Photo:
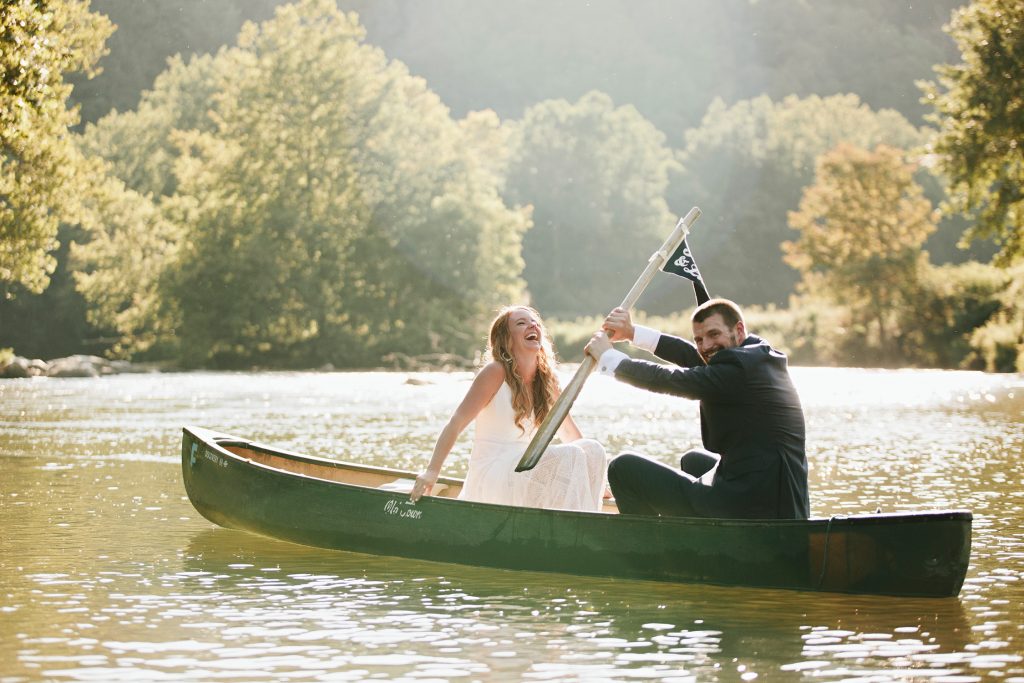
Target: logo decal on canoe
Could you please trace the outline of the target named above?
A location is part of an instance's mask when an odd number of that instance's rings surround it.
[[[387,515],[396,515],[404,518],[417,519],[421,519],[422,515],[422,510],[415,509],[413,503],[407,500],[402,503],[395,499],[389,499],[384,506],[384,510]]]
[[[227,460],[223,458],[217,454],[209,450],[204,450],[204,456],[205,458],[222,467],[227,467],[228,465]]]

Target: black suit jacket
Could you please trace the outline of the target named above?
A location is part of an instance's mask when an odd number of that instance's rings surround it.
[[[711,487],[696,487],[692,501],[696,510],[704,516],[754,518],[807,518],[809,514],[804,416],[799,398],[789,375],[787,357],[757,336],[748,336],[740,346],[717,352],[706,366],[692,342],[663,333],[655,350],[658,357],[675,364],[675,367],[634,359],[623,360],[614,373],[618,379],[648,390],[700,400],[701,429],[704,447],[720,455],[721,459]]]

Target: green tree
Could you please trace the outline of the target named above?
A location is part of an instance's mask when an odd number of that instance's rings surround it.
[[[686,143],[681,156],[683,171],[674,177],[668,200],[676,207],[697,205],[705,212],[690,241],[711,289],[745,304],[785,304],[795,286],[799,275],[785,265],[780,245],[790,236],[786,214],[797,207],[803,188],[812,182],[817,157],[843,142],[869,150],[880,143],[908,149],[925,142],[925,135],[894,110],[873,111],[852,94],[827,97],[787,98],[777,103],[763,96],[727,107],[721,100],[711,104],[700,127],[686,133]]]
[[[86,316],[91,325],[113,332],[115,340],[108,350],[116,356],[173,358],[181,349],[176,332],[181,322],[181,309],[169,290],[184,230],[168,216],[183,200],[176,197],[178,183],[175,168],[184,155],[181,141],[187,134],[212,133],[216,129],[210,104],[229,75],[223,71],[232,67],[228,57],[204,55],[186,61],[173,57],[134,110],[111,114],[88,126],[78,138],[79,147],[90,157],[103,159],[109,180],[97,183],[86,207],[89,231],[71,247],[70,257],[76,288],[88,304]]]
[[[987,370],[1014,371],[1015,350],[1008,355],[1008,362],[999,362],[984,344],[978,343],[980,331],[996,329],[1005,319],[999,317],[1005,312],[1012,314],[1017,307],[1003,303],[1013,278],[1005,269],[974,261],[956,265],[926,266],[919,269],[916,281],[905,283],[903,287],[907,302],[899,312],[901,344],[907,363],[923,367],[968,368]],[[1017,312],[1017,345],[1021,342],[1021,315]],[[1005,356],[1004,350],[1000,348],[998,356]]]
[[[31,293],[16,285],[9,298],[0,297],[0,347],[12,347],[20,355],[32,358],[51,359],[77,354],[102,355],[107,350],[111,336],[111,330],[89,324],[86,301],[76,289],[75,274],[68,255],[75,241],[83,239],[87,233],[82,227],[63,224],[57,234],[58,247],[52,254],[57,264],[44,291],[39,294]]]
[[[92,74],[92,67],[104,52],[104,41],[113,29],[105,17],[90,12],[88,1],[62,0],[39,2],[29,0],[7,0],[0,7],[0,130],[0,286],[20,285],[31,292],[42,292],[57,263],[51,254],[57,247],[56,239],[61,222],[74,224],[81,218],[79,200],[89,187],[86,181],[96,169],[79,153],[67,130],[77,123],[77,111],[65,106],[72,87],[65,82],[65,75],[79,70]]]
[[[1005,285],[999,293],[1000,308],[981,326],[970,331],[970,343],[973,351],[970,359],[976,362],[977,366],[989,371],[1012,372],[1024,373],[1024,311],[1020,304],[1024,297],[1024,261],[1019,261],[1008,268],[1000,269],[1000,273],[1005,279]]]
[[[789,214],[790,226],[801,233],[798,240],[784,244],[786,260],[804,275],[803,288],[829,294],[834,301],[851,309],[855,323],[864,327],[863,341],[891,358],[898,356],[899,346],[896,323],[902,308],[907,305],[906,292],[918,278],[918,272],[927,262],[927,253],[920,248],[936,227],[937,215],[914,179],[915,166],[904,161],[904,151],[881,145],[871,152],[843,143],[818,160],[814,184],[804,190],[798,210]]]
[[[945,209],[972,215],[977,221],[965,234],[964,239],[993,238],[1001,247],[997,261],[1006,265],[1024,256],[1024,92],[1020,85],[1024,78],[1024,4],[1016,0],[975,0],[955,13],[946,30],[956,41],[961,53],[962,63],[936,67],[940,83],[921,83],[926,99],[936,109],[932,120],[940,127],[934,145],[939,165],[950,185],[950,201]]]
[[[88,132],[94,146],[112,143],[111,163],[141,191],[152,193],[161,209],[151,216],[137,197],[116,206],[136,211],[135,225],[144,225],[153,238],[140,244],[155,265],[134,275],[155,286],[159,303],[120,296],[122,321],[173,335],[184,361],[191,364],[308,363],[375,364],[388,351],[421,352],[431,348],[465,354],[478,347],[477,329],[497,304],[517,299],[522,292],[520,244],[530,221],[526,212],[509,210],[498,196],[496,169],[482,163],[488,151],[467,149],[470,139],[497,144],[501,137],[485,119],[460,125],[422,81],[363,41],[364,33],[353,15],[341,14],[329,0],[312,0],[280,8],[272,21],[244,26],[236,48],[222,50],[215,58],[174,64],[137,112],[110,117]],[[128,267],[116,265],[119,239],[81,246],[78,257],[96,266],[89,276],[99,283],[100,263],[119,274]],[[107,319],[119,308],[103,304],[99,285],[90,294]],[[148,169],[135,155],[158,157]],[[163,179],[167,167],[174,168],[174,182]]]
[[[96,183],[86,202],[83,226],[86,232],[80,240],[71,243],[69,261],[77,290],[87,303],[86,320],[96,328],[110,331],[114,336],[107,346],[107,353],[119,357],[167,357],[174,349],[168,346],[174,339],[174,330],[178,321],[173,301],[163,299],[161,288],[161,278],[178,249],[180,230],[163,216],[159,207],[150,198],[125,187],[124,183],[111,174]]]
[[[424,77],[458,116],[489,106],[504,118],[516,118],[528,107],[547,98],[574,99],[595,88],[607,93],[617,102],[632,104],[664,132],[694,126],[715,96],[730,103],[764,94],[777,101],[784,96],[854,92],[874,108],[893,108],[915,122],[926,109],[911,93],[914,80],[928,77],[932,65],[955,58],[955,45],[940,29],[960,0],[900,3],[889,0],[864,0],[854,3],[835,0],[754,2],[750,0],[642,0],[596,3],[585,0],[516,0],[433,0],[427,3],[368,0],[336,0],[340,9],[357,12],[371,41]],[[117,24],[100,79],[76,84],[73,100],[82,104],[83,120],[93,122],[113,109],[125,111],[135,108],[141,91],[150,87],[170,56],[210,53],[233,41],[244,20],[265,21],[284,0],[177,0],[171,2],[128,0],[93,0],[92,6]]]
[[[175,141],[174,131],[192,131],[211,132],[215,131],[215,120],[210,116],[212,100],[230,75],[223,71],[231,66],[229,58],[204,55],[191,58],[187,63],[177,55],[168,61],[166,70],[157,77],[151,89],[143,94],[136,109],[108,115],[93,124],[88,124],[79,139],[79,145],[88,156],[104,158],[109,164],[109,170],[133,191],[159,198],[174,195],[177,189],[175,165],[183,153]]]
[[[107,16],[118,28],[107,41],[108,53],[101,61],[102,73],[90,81],[75,75],[69,81],[75,85],[71,100],[80,106],[83,121],[91,123],[114,111],[126,112],[136,109],[144,92],[153,87],[154,79],[164,72],[170,59],[189,59],[194,56],[216,53],[221,47],[232,44],[245,21],[263,21],[272,17],[275,6],[285,4],[290,0],[177,0],[173,2],[125,0],[90,0],[93,11]]]
[[[504,195],[513,204],[533,206],[534,226],[524,240],[525,275],[533,302],[546,314],[567,315],[593,314],[618,304],[652,251],[657,248],[675,223],[664,198],[669,170],[675,165],[663,135],[631,106],[615,107],[608,95],[592,91],[574,104],[559,99],[532,106],[516,126]]]

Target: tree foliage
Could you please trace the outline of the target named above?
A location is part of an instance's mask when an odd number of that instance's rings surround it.
[[[145,196],[128,188],[111,173],[96,183],[85,204],[84,226],[87,230],[81,239],[70,244],[70,263],[76,288],[88,304],[85,318],[95,328],[107,330],[114,335],[106,349],[109,354],[120,357],[166,354],[171,350],[166,345],[173,336],[176,319],[173,302],[164,298],[160,278],[177,249],[181,231],[164,217],[158,205]]]
[[[111,353],[183,358],[189,365],[374,365],[385,352],[472,351],[492,306],[521,298],[525,276],[534,301],[546,314],[598,313],[616,302],[679,214],[698,204],[705,212],[690,240],[713,292],[751,303],[785,304],[800,276],[782,259],[788,212],[799,204],[819,156],[841,143],[874,150],[879,143],[910,150],[932,136],[908,122],[930,105],[941,128],[934,157],[954,192],[947,216],[924,245],[939,262],[963,260],[952,248],[971,219],[969,255],[986,258],[1002,245],[1005,272],[979,265],[929,265],[920,245],[900,251],[929,231],[916,179],[937,202],[944,192],[935,177],[919,171],[899,200],[879,186],[859,210],[903,211],[905,222],[857,226],[903,254],[867,258],[841,236],[851,225],[852,198],[827,219],[846,227],[790,248],[788,262],[806,268],[797,307],[770,315],[814,358],[867,364],[887,338],[912,363],[1011,369],[1024,357],[1020,314],[1020,23],[1017,5],[979,0],[956,15],[946,35],[937,29],[962,0],[896,5],[886,0],[859,3],[639,0],[629,5],[439,0],[427,6],[373,0],[204,0],[141,4],[130,0],[91,0],[120,26],[98,62],[112,27],[83,0],[12,0],[3,4],[2,158],[0,158],[0,345],[69,335],[109,344]],[[907,163],[850,148],[830,161],[834,194],[857,194],[859,172],[903,188]],[[656,278],[640,306],[657,315],[692,304],[688,283]],[[939,69],[940,84],[925,86],[928,99],[909,97],[907,83],[962,49],[963,63]],[[79,116],[63,103],[80,102],[89,121],[112,107],[122,109],[71,136]],[[660,130],[683,131],[705,113],[674,158]],[[881,302],[857,278],[888,282]],[[237,44],[214,53],[248,19]],[[88,326],[72,281],[89,303]],[[680,40],[679,25],[700,25]]]
[[[135,109],[110,115],[86,127],[79,139],[80,146],[86,154],[106,160],[112,173],[134,191],[159,198],[174,195],[177,189],[175,162],[182,155],[174,131],[191,131],[214,132],[215,120],[210,116],[212,100],[230,75],[223,71],[231,65],[226,57],[215,58],[211,55],[195,56],[187,62],[177,56],[168,61],[165,71],[158,76],[151,90],[146,91]]]
[[[679,210],[695,204],[706,213],[690,242],[700,259],[712,290],[747,304],[785,303],[796,283],[798,274],[783,267],[780,244],[788,238],[787,212],[797,207],[803,188],[813,180],[816,158],[843,142],[867,149],[882,144],[909,149],[925,141],[925,135],[894,110],[873,111],[852,94],[827,97],[788,97],[777,103],[764,96],[727,106],[718,100],[708,109],[701,126],[686,133],[686,144],[681,156],[684,171],[673,178],[669,201]]]
[[[76,223],[81,211],[78,200],[86,190],[89,177],[95,170],[74,146],[67,130],[77,122],[77,111],[65,106],[72,87],[65,82],[65,74],[77,71],[92,73],[92,67],[103,53],[104,41],[112,29],[107,18],[89,12],[88,1],[68,0],[37,2],[30,0],[9,0],[0,5],[0,129],[0,285],[18,285],[34,293],[44,290],[57,263],[51,254],[57,247],[56,238],[61,222]]]
[[[272,18],[275,6],[289,3],[293,0],[183,0],[167,1],[109,0],[90,0],[93,11],[107,16],[118,28],[107,40],[108,54],[101,60],[102,74],[89,81],[75,74],[70,80],[75,86],[71,99],[81,108],[82,121],[94,123],[113,111],[124,112],[136,110],[145,91],[153,89],[155,80],[167,69],[168,61],[176,59],[187,61],[194,56],[214,54],[222,47],[233,44],[243,24],[247,21],[260,22]]]
[[[836,301],[853,311],[856,319],[873,324],[880,350],[893,356],[897,314],[907,303],[905,291],[918,279],[917,273],[927,262],[927,254],[920,249],[925,240],[936,228],[937,215],[913,177],[915,168],[904,160],[903,151],[882,145],[871,152],[844,143],[819,158],[814,183],[804,191],[798,210],[789,214],[790,227],[800,232],[799,239],[784,245],[788,262],[803,273],[805,289],[820,288]]]
[[[112,116],[89,131],[92,148],[113,147],[108,160],[137,189],[158,198],[159,214],[142,214],[135,219],[151,239],[139,244],[161,264],[136,273],[158,289],[161,306],[142,310],[151,301],[120,291],[120,306],[103,304],[100,286],[83,289],[109,322],[112,315],[147,326],[159,337],[171,331],[187,364],[294,363],[370,364],[387,351],[421,352],[429,348],[466,353],[478,345],[476,329],[496,306],[522,295],[520,242],[530,220],[525,212],[508,210],[497,192],[494,169],[481,163],[487,150],[465,151],[470,133],[488,140],[486,118],[460,126],[423,81],[364,42],[364,33],[354,16],[341,13],[328,0],[311,0],[279,9],[273,21],[245,26],[235,47],[223,50],[214,58],[175,63],[136,112]],[[112,267],[110,276],[130,281],[129,265],[118,266],[110,248],[124,239],[99,240],[78,250],[83,261]],[[162,181],[168,167],[174,169],[174,182]]]
[[[548,315],[580,315],[609,310],[621,300],[652,251],[657,248],[675,223],[664,198],[669,172],[675,163],[661,133],[632,107],[615,107],[609,96],[596,92],[587,94],[574,104],[561,100],[543,102],[530,108],[516,125],[507,175],[505,195],[511,203],[532,205],[534,226],[524,240],[525,275],[533,303]]]
[[[933,147],[951,188],[948,210],[970,214],[977,220],[964,236],[965,241],[981,238],[993,238],[1001,245],[998,261],[1007,264],[1024,257],[1024,88],[1024,4],[1016,0],[975,0],[955,13],[947,30],[960,47],[962,62],[938,67],[939,83],[922,83],[926,98],[936,110],[932,119],[940,128]]]
[[[899,311],[902,350],[916,365],[924,367],[969,368],[993,371],[1013,371],[1017,353],[1011,344],[1009,348],[991,349],[981,335],[987,330],[997,330],[1003,321],[1015,318],[1017,330],[1016,345],[1021,343],[1022,315],[1012,312],[1020,308],[1009,303],[1006,295],[1012,291],[1012,276],[1007,270],[988,264],[969,262],[955,265],[927,266],[919,269],[917,280],[905,284],[904,289],[908,304]]]
[[[987,371],[1012,372],[1024,373],[1024,311],[1020,304],[1024,297],[1024,261],[1019,261],[1008,268],[1000,270],[1000,275],[1005,278],[1005,286],[999,288],[998,294],[999,308],[983,325],[975,328],[967,328],[973,353],[973,357],[978,367]]]
[[[424,77],[458,116],[487,107],[495,109],[503,118],[518,118],[526,108],[546,99],[565,98],[571,101],[594,89],[607,93],[618,103],[630,103],[665,132],[693,127],[715,97],[734,102],[764,94],[776,100],[788,95],[855,93],[873,108],[893,108],[915,123],[926,110],[914,95],[913,81],[928,76],[932,65],[955,57],[954,43],[940,29],[962,0],[898,3],[891,0],[864,0],[854,3],[837,0],[776,0],[767,3],[748,0],[633,0],[629,3],[531,0],[433,0],[429,3],[338,0],[339,8],[358,13],[371,41]],[[244,21],[265,21],[284,0],[177,0],[170,2],[127,0],[93,0],[93,6],[121,27],[109,42],[111,51],[100,80],[79,84],[75,94],[86,121],[94,121],[112,110],[134,110],[141,91],[150,87],[169,56],[210,53],[233,40]]]
[[[90,231],[71,245],[70,259],[77,290],[87,303],[86,318],[92,326],[112,332],[115,340],[108,349],[113,355],[137,357],[154,356],[170,357],[181,351],[175,334],[180,325],[180,309],[167,287],[185,234],[179,222],[172,221],[171,208],[186,201],[176,197],[178,183],[175,169],[183,154],[177,140],[187,133],[214,132],[210,104],[230,65],[228,60],[207,55],[188,60],[173,58],[135,110],[112,114],[87,127],[77,142],[84,153],[103,162],[107,179],[96,183],[86,208],[86,222]]]

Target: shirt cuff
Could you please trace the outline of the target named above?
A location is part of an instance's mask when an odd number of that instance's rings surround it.
[[[632,344],[637,347],[653,353],[657,347],[661,334],[658,330],[641,325],[634,325],[634,334]]]
[[[629,359],[628,355],[614,348],[606,351],[601,355],[598,364],[599,373],[608,376],[614,376],[615,371],[622,360]]]

